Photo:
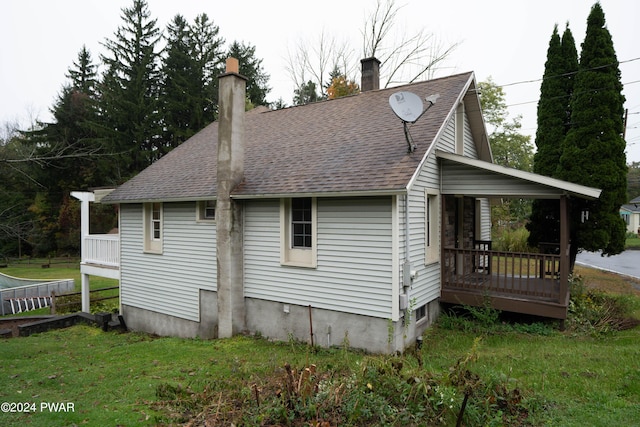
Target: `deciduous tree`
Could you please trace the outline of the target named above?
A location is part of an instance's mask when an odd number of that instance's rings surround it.
[[[503,166],[530,171],[532,166],[533,151],[529,136],[519,133],[521,126],[521,116],[516,117],[509,120],[504,90],[489,77],[487,81],[478,83],[479,94],[485,122],[488,126],[490,144],[492,151],[494,162]],[[506,225],[519,227],[523,225],[530,212],[530,201],[518,199],[503,199],[492,207],[492,219],[497,226],[493,230],[500,234],[500,225]]]

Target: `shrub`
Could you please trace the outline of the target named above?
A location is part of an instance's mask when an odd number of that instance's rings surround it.
[[[532,252],[532,249],[528,245],[529,232],[525,227],[514,229],[503,229],[494,237],[493,246],[494,250],[510,252]]]

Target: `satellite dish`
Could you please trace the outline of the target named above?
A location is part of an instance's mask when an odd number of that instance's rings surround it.
[[[394,93],[390,96],[389,101],[390,106],[395,114],[404,122],[414,123],[423,113],[423,102],[419,96],[411,92],[402,91]]]

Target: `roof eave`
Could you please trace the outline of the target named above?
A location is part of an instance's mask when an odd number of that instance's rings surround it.
[[[363,197],[386,196],[401,195],[407,192],[405,188],[400,188],[398,189],[385,189],[365,190],[343,191],[309,192],[273,193],[251,194],[231,194],[232,199],[240,200],[263,199],[298,198],[301,197],[314,197],[318,198],[337,197]]]
[[[573,183],[533,173],[510,168],[476,159],[470,158],[439,150],[436,150],[436,156],[443,159],[463,164],[492,172],[535,183],[540,185],[558,189],[564,194],[572,194],[583,198],[595,200],[599,198],[602,190]]]

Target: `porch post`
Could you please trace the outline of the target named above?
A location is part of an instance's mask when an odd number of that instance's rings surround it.
[[[95,194],[92,192],[74,192],[71,192],[71,196],[81,201],[81,265],[85,263],[87,258],[87,238],[90,234],[89,221],[89,212],[90,202],[95,202]],[[88,274],[82,273],[81,276],[81,308],[82,312],[90,313],[90,280]]]
[[[569,233],[568,210],[567,196],[563,194],[560,198],[560,297],[565,299],[568,295],[568,284],[569,262]],[[568,303],[568,301],[561,299],[560,303]]]

